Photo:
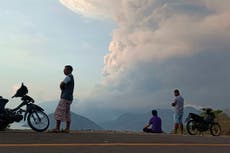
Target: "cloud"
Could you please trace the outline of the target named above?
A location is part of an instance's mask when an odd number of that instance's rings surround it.
[[[167,106],[172,97],[171,92],[174,88],[180,88],[186,97],[186,104],[199,105],[218,107],[230,107],[227,101],[230,97],[228,93],[230,88],[226,85],[230,83],[229,76],[229,72],[227,67],[230,63],[228,61],[230,54],[230,46],[229,42],[230,38],[230,20],[227,19],[230,14],[229,7],[230,1],[226,0],[219,2],[204,0],[196,0],[192,1],[180,0],[175,1],[163,0],[109,0],[105,1],[99,0],[61,0],[62,4],[74,11],[88,17],[97,18],[107,18],[112,20],[117,23],[117,28],[113,32],[112,39],[109,48],[110,52],[104,57],[104,82],[97,88],[95,96],[101,107],[110,107],[128,110],[129,107],[136,109],[144,108],[154,106],[154,107]]]
[[[112,18],[115,12],[119,7],[118,5],[120,4],[121,0],[114,1],[110,0],[106,1],[102,0],[81,0],[60,0],[61,3],[68,8],[75,12],[87,17],[100,18]]]

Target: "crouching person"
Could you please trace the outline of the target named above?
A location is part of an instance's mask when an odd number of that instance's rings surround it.
[[[162,124],[161,119],[162,118],[158,117],[157,110],[152,110],[152,117],[149,122],[148,125],[147,125],[143,128],[143,132],[150,133],[162,133]]]

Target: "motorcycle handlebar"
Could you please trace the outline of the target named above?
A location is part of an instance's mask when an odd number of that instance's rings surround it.
[[[212,109],[210,108],[201,108],[202,111],[212,111]]]
[[[27,95],[26,95],[22,97],[21,98],[22,101],[27,103],[31,102],[34,103],[35,102],[33,98]],[[13,98],[17,97],[15,96],[11,97]]]
[[[25,97],[24,95],[21,99],[21,100],[26,102],[27,103],[31,102],[34,103],[34,99],[27,95]]]

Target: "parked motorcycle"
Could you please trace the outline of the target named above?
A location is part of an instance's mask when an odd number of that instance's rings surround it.
[[[215,115],[212,109],[208,108],[204,108],[202,109],[204,112],[204,117],[201,116],[193,113],[189,113],[187,120],[186,118],[187,125],[186,123],[186,128],[189,134],[191,135],[195,135],[202,132],[210,131],[211,135],[215,136],[219,136],[221,133],[221,127],[219,123],[214,121],[215,117]]]
[[[28,91],[27,87],[22,83],[21,87],[18,89],[16,93],[12,98],[19,97],[21,98],[22,103],[17,107],[13,109],[5,108],[5,106],[8,102],[10,100],[6,99],[5,99],[0,96],[0,130],[3,130],[7,128],[9,124],[11,124],[15,122],[19,122],[23,120],[24,118],[24,121],[27,120],[28,125],[34,130],[38,132],[42,132],[46,130],[49,126],[49,119],[47,115],[44,111],[44,109],[34,103],[34,99],[27,95]],[[22,109],[23,106],[27,107],[25,108],[27,109]]]

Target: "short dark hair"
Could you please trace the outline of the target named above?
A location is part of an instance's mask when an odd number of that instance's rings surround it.
[[[65,68],[68,68],[66,69],[70,70],[71,73],[73,71],[73,67],[70,65],[66,65]]]
[[[175,88],[174,93],[176,93],[180,94],[180,92],[177,88],[176,90]]]
[[[157,116],[157,110],[152,110],[152,114],[153,116]]]

